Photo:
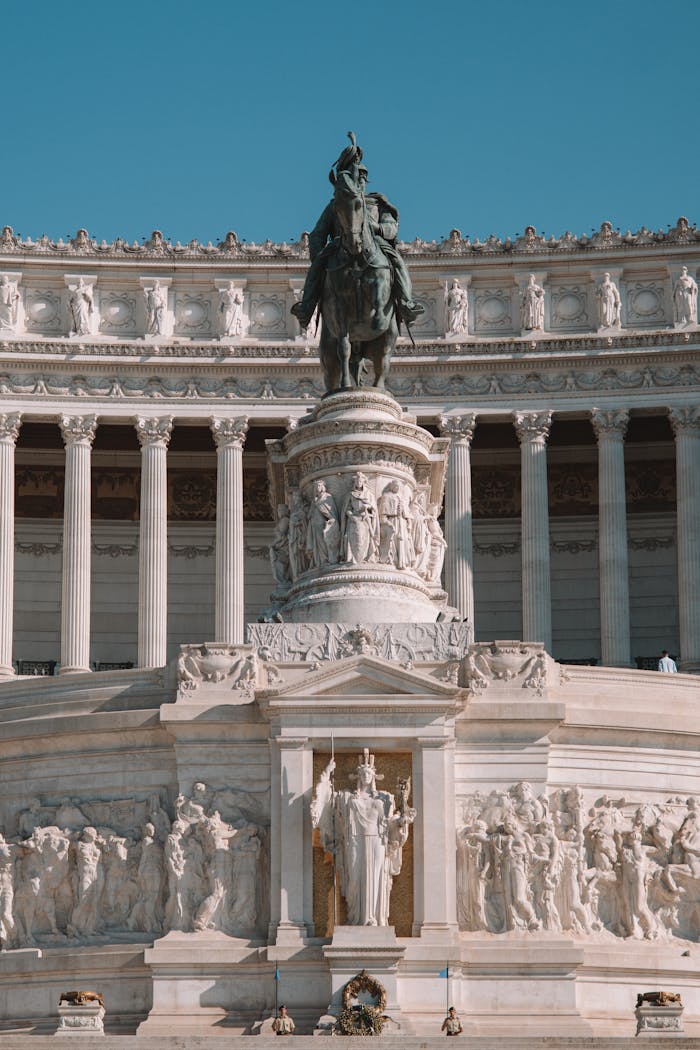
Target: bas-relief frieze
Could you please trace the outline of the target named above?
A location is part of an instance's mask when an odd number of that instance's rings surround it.
[[[562,931],[604,939],[625,938],[655,940],[700,939],[700,807],[696,798],[671,797],[664,802],[602,797],[586,804],[582,790],[574,786],[536,797],[531,785],[522,781],[506,790],[476,793],[462,801],[462,819],[457,831],[458,869],[458,919],[462,930],[501,933],[508,931]]]
[[[158,793],[142,799],[86,800],[67,797],[52,805],[35,798],[17,816],[15,826],[0,836],[0,940],[4,949],[38,945],[56,946],[151,937],[172,930],[194,931],[213,929],[237,936],[251,936],[265,924],[267,916],[269,798],[267,792],[254,793],[227,786],[215,788],[196,782],[190,796],[179,795],[172,806]]]

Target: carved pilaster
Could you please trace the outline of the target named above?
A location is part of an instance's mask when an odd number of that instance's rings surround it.
[[[592,409],[591,420],[598,444],[599,486],[599,574],[601,651],[602,663],[609,666],[630,666],[630,629],[626,505],[624,453],[624,439],[629,419],[629,412],[622,409],[604,410]]]
[[[549,652],[552,646],[550,564],[546,449],[552,419],[552,412],[538,412],[513,413],[514,424],[521,448],[521,515],[522,549],[522,631],[524,641],[541,641]]]
[[[442,416],[439,422],[441,434],[451,439],[446,481],[445,508],[445,536],[447,544],[446,565],[446,588],[450,601],[458,610],[462,619],[469,624],[469,639],[473,642],[474,628],[472,509],[470,448],[476,424],[476,413],[468,413],[463,415]]]
[[[17,413],[0,414],[0,677],[12,675],[14,671],[12,660],[13,606],[14,596],[14,499],[15,447],[21,424],[21,415]]]
[[[243,532],[243,485],[242,452],[248,427],[247,417],[232,418],[212,418],[210,424],[217,450],[216,562],[215,631],[217,641],[238,644],[244,641],[244,555]]]
[[[276,935],[277,943],[297,943],[304,940],[313,921],[313,900],[311,823],[308,817],[307,801],[310,797],[313,785],[313,753],[305,737],[286,738],[282,736],[275,741],[278,757],[280,804],[277,847],[271,850],[273,875],[272,896],[272,921],[277,920]],[[276,866],[279,873],[277,881],[275,874]]]
[[[700,515],[700,404],[670,409],[669,416],[675,437],[676,453],[678,580],[679,604],[679,622],[681,669],[689,672],[700,673],[700,544],[700,533],[697,528]]]
[[[167,449],[172,429],[172,417],[137,418],[134,422],[141,447],[140,549],[139,568],[138,664],[143,667],[164,665],[166,661],[167,627]]]
[[[96,415],[80,416],[63,415],[59,423],[66,450],[64,503],[61,622],[61,674],[90,671],[91,521],[91,450],[97,426]]]

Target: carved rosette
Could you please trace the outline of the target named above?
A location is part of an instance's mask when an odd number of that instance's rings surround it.
[[[406,414],[392,397],[369,388],[330,394],[283,439],[267,442],[272,504],[289,508],[289,522],[279,523],[275,541],[276,556],[290,562],[288,587],[276,590],[273,600],[284,619],[296,622],[433,622],[447,604],[440,580],[445,544],[437,518],[442,501],[449,439],[433,437]]]

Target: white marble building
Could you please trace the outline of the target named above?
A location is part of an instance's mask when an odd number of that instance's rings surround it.
[[[83,229],[69,242],[19,240],[6,226],[0,242],[0,832],[0,1021],[6,1030],[53,1031],[59,991],[95,985],[106,997],[108,1031],[148,1033],[257,1030],[273,1005],[275,967],[301,1030],[311,1031],[349,978],[365,964],[386,986],[391,1016],[410,1034],[436,1031],[446,1004],[442,969],[467,1030],[478,1034],[633,1035],[635,994],[652,986],[683,994],[686,1032],[700,1035],[697,946],[700,935],[700,834],[693,830],[699,786],[697,680],[700,665],[700,392],[696,282],[700,264],[700,233],[682,218],[669,232],[618,233],[606,222],[595,236],[544,241],[531,227],[514,241],[465,242],[455,230],[445,242],[403,244],[424,316],[394,354],[389,389],[405,411],[397,426],[423,428],[411,469],[421,484],[450,441],[444,484],[445,590],[462,623],[406,623],[368,606],[364,634],[351,623],[254,624],[270,603],[274,507],[288,497],[295,428],[323,394],[313,332],[303,334],[290,314],[308,266],[305,238],[294,244],[170,244],[156,230],[145,245],[95,243]],[[369,747],[388,776],[411,777],[414,816],[392,892],[394,937],[342,942],[342,914],[328,918],[327,863],[309,819],[313,790],[332,747],[341,765]],[[426,569],[413,594],[426,607],[446,602]],[[660,675],[654,669],[662,647],[677,658],[680,675]],[[434,467],[431,500],[441,499],[443,480]],[[409,476],[399,457],[385,478]],[[352,468],[377,474],[361,455]]]

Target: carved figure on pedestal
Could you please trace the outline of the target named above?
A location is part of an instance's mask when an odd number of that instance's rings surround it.
[[[448,290],[446,281],[445,288],[446,330],[447,336],[468,334],[468,292],[460,284],[459,280],[454,278]]]
[[[689,275],[687,266],[682,266],[681,276],[677,279],[673,293],[676,324],[697,324],[698,317],[697,310],[698,287],[696,281]]]
[[[289,531],[290,523],[289,508],[285,503],[277,506],[277,522],[274,535],[270,547],[270,562],[273,576],[276,584],[283,587],[289,584],[292,579],[290,566],[289,543]]]
[[[655,919],[648,906],[647,897],[647,888],[651,873],[650,864],[647,850],[642,844],[640,829],[636,828],[621,837],[620,857],[622,918],[625,936],[655,938],[659,935]]]
[[[125,838],[114,833],[107,832],[103,837],[105,843],[102,848],[102,861],[104,868],[104,884],[102,909],[108,928],[125,929],[127,921],[135,902],[138,887],[132,865],[129,846],[133,844]]]
[[[288,544],[289,560],[292,579],[296,580],[307,568],[306,538],[307,528],[307,520],[306,511],[301,494],[297,491],[293,491],[290,495],[290,508],[288,538]]]
[[[204,818],[199,825],[203,848],[206,860],[206,867],[209,883],[209,893],[198,909],[194,919],[194,930],[214,929],[226,930],[229,906],[229,895],[231,884],[231,858],[229,850],[230,840],[235,834],[235,830],[221,820],[220,815],[216,812],[209,818]]]
[[[255,928],[257,916],[256,897],[259,859],[261,852],[261,844],[257,826],[250,824],[239,829],[231,843],[232,855],[232,867],[233,899],[230,916],[230,923],[233,930],[250,931]]]
[[[532,905],[530,885],[528,875],[528,860],[535,850],[532,839],[528,833],[520,830],[516,822],[508,817],[503,824],[503,833],[495,844],[496,854],[500,869],[503,887],[507,929],[541,929],[542,924],[536,915]]]
[[[164,329],[165,313],[167,305],[167,290],[164,290],[158,280],[154,280],[153,285],[148,288],[144,288],[144,295],[146,311],[146,335],[164,335]]]
[[[366,475],[358,471],[353,477],[352,488],[344,501],[341,516],[341,552],[345,563],[358,564],[376,561],[379,549],[379,520],[376,500],[368,485]]]
[[[18,312],[18,307],[20,296],[16,282],[12,282],[7,274],[3,274],[0,280],[0,329],[13,330],[17,324]]]
[[[528,280],[521,297],[521,306],[520,310],[521,328],[528,331],[544,330],[544,288],[536,283],[535,274],[530,274]]]
[[[472,825],[464,828],[458,835],[458,843],[460,851],[458,861],[458,920],[462,928],[475,931],[489,928],[486,913],[486,892],[487,884],[492,877],[491,849],[487,826],[484,821],[478,820]]]
[[[219,290],[220,304],[220,311],[222,315],[222,336],[227,337],[241,337],[243,333],[243,294],[241,290],[235,287],[234,282],[230,281],[227,287]]]
[[[72,915],[69,932],[77,936],[89,937],[97,932],[102,926],[100,908],[104,879],[98,833],[94,827],[89,826],[84,828],[80,839],[74,847],[76,879],[75,899],[76,903]]]
[[[340,531],[337,506],[333,497],[327,490],[324,481],[319,480],[314,483],[313,497],[310,508],[307,528],[306,549],[311,567],[316,568],[337,564],[339,559]]]
[[[90,334],[92,316],[94,308],[93,295],[93,286],[86,284],[81,277],[77,286],[72,291],[69,297],[69,306],[71,314],[71,334],[80,335]]]
[[[0,950],[16,947],[16,925],[13,912],[15,868],[15,847],[7,842],[2,834],[0,834]]]
[[[422,577],[427,576],[431,552],[431,537],[428,524],[427,497],[425,490],[419,488],[414,494],[410,506],[410,513],[412,521],[411,535],[414,553],[413,570]]]
[[[138,896],[127,923],[129,929],[140,930],[144,932],[160,932],[162,928],[163,909],[162,904],[164,875],[163,864],[163,848],[157,840],[154,824],[146,823],[140,845],[140,856],[137,876]]]
[[[620,316],[621,304],[620,295],[617,286],[611,279],[610,273],[606,272],[603,280],[596,291],[599,309],[599,323],[601,328],[620,327],[621,320]]]
[[[401,494],[399,482],[394,480],[387,485],[378,501],[378,512],[380,528],[379,559],[382,563],[395,565],[399,569],[409,568],[414,558],[412,540],[409,527],[410,519],[408,508]]]
[[[165,910],[165,920],[166,928],[172,930],[188,930],[188,924],[185,920],[184,886],[186,859],[184,837],[188,827],[185,821],[177,819],[173,823],[170,833],[167,837],[164,848],[164,857],[167,879],[168,893]]]
[[[430,550],[427,567],[426,578],[429,583],[440,584],[447,544],[438,520],[439,508],[438,504],[429,504],[426,523],[429,536]]]
[[[377,790],[376,781],[383,778],[376,771],[373,755],[365,748],[353,777],[356,781],[356,789],[335,791],[332,778],[336,763],[332,759],[317,784],[311,811],[313,826],[319,829],[322,846],[334,856],[342,893],[346,902],[349,925],[387,926],[391,888],[395,876],[400,872],[403,846],[407,840],[409,828],[416,816],[416,811],[408,806],[409,783],[399,786],[398,808],[391,793]]]
[[[563,928],[555,902],[555,895],[561,872],[560,846],[551,820],[545,819],[536,826],[536,833],[533,837],[534,849],[533,857],[534,895],[538,916],[545,930],[559,932]]]

